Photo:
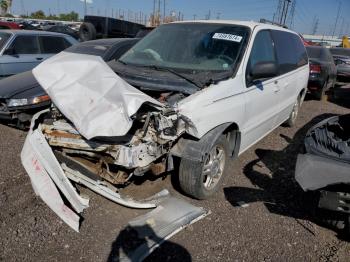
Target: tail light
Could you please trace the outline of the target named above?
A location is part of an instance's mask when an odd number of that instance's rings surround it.
[[[310,71],[311,75],[313,73],[319,73],[317,74],[321,73],[321,66],[316,64],[310,64]]]

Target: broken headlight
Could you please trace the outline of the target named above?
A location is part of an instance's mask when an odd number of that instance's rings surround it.
[[[37,104],[43,102],[51,100],[49,99],[51,98],[47,95],[42,95],[44,96],[39,96],[30,98],[16,99],[10,99],[8,102],[8,107],[15,107],[29,105]]]

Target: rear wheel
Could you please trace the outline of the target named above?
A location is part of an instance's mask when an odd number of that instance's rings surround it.
[[[205,158],[203,162],[196,162],[186,159],[181,159],[180,167],[179,172],[179,179],[180,185],[182,189],[186,193],[198,199],[205,199],[211,196],[220,188],[227,164],[228,160],[228,144],[226,139],[224,135],[221,135],[207,153]]]
[[[79,36],[82,42],[87,41],[88,41],[96,39],[96,30],[94,25],[90,23],[83,23],[80,27],[79,32]]]

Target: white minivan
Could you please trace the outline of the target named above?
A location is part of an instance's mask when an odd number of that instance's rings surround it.
[[[34,188],[51,208],[65,220],[69,219],[53,199],[60,198],[58,191],[69,201],[76,212],[81,212],[87,205],[74,188],[74,183],[80,183],[120,204],[135,208],[149,207],[149,203],[121,197],[123,189],[139,177],[157,176],[175,170],[172,174],[178,176],[180,186],[185,193],[199,199],[210,197],[219,187],[226,169],[229,157],[236,157],[283,123],[293,125],[306,92],[309,73],[308,57],[302,41],[297,33],[277,26],[253,22],[221,21],[202,21],[180,22],[161,25],[139,42],[117,61],[107,64],[98,57],[63,52],[44,62],[34,69],[33,73],[40,84],[50,96],[53,102],[52,108],[41,112],[34,116],[29,134],[22,152],[22,161],[31,179]]]

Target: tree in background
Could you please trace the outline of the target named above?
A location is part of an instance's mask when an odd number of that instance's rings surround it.
[[[8,14],[9,6],[9,2],[6,0],[1,0],[0,3],[1,14],[2,16],[6,14],[7,12]]]
[[[79,17],[79,14],[73,11],[72,12],[65,14],[60,14],[58,20],[69,21],[78,21]]]
[[[40,10],[37,11],[32,13],[31,12],[30,18],[37,19],[45,19],[46,17],[44,11]]]
[[[44,11],[40,10],[37,11],[32,13],[29,16],[25,15],[21,15],[22,18],[41,19],[48,20],[52,20],[71,21],[79,21],[79,14],[73,11],[72,11],[69,13],[63,13],[58,15],[52,14],[51,14],[47,16],[45,15]]]

